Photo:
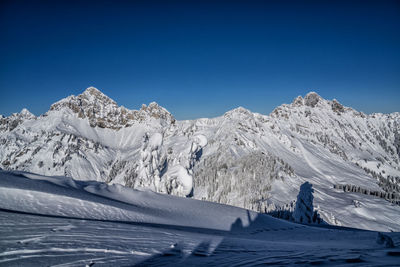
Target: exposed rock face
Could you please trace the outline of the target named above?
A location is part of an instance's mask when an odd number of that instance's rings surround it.
[[[91,127],[109,128],[111,129],[118,130],[124,127],[130,127],[133,123],[145,121],[148,118],[162,119],[167,123],[173,123],[175,120],[169,112],[154,102],[148,106],[144,105],[142,107],[139,111],[126,109],[124,106],[119,107],[116,102],[107,96],[94,87],[90,87],[81,94],[77,96],[70,96],[54,104],[50,107],[50,111],[59,111],[66,108],[77,114],[79,118],[83,119],[87,118]]]
[[[305,96],[304,101],[305,105],[312,107],[315,107],[321,99],[321,98],[318,94],[314,92],[310,92]]]
[[[17,126],[25,121],[29,120],[33,120],[37,117],[34,115],[26,109],[24,109],[26,108],[22,109],[20,113],[15,113],[8,117],[5,117],[1,116],[0,119],[0,133],[3,132],[10,131],[14,130]]]
[[[323,220],[329,223],[356,226],[352,220],[360,215],[353,213],[348,218],[334,209],[350,209],[344,202],[354,207],[350,194],[344,194],[342,200],[335,202],[337,192],[333,188],[333,184],[351,184],[371,191],[383,191],[388,195],[400,190],[400,113],[367,115],[344,106],[335,100],[325,100],[312,91],[303,98],[299,96],[292,103],[279,106],[268,116],[252,112],[242,107],[229,111],[217,118],[182,121],[176,121],[168,111],[153,102],[137,111],[118,106],[113,100],[94,88],[89,88],[79,96],[70,96],[52,105],[47,113],[37,118],[25,111],[0,120],[0,168],[24,170],[46,175],[63,175],[85,180],[95,179],[109,183],[118,183],[137,188],[144,187],[160,192],[229,204],[264,212],[293,203],[296,199],[301,184],[308,181],[314,185],[314,204]],[[390,225],[394,220],[383,221],[372,209],[368,211],[376,225],[383,224]],[[396,207],[384,206],[385,214],[399,213]],[[375,198],[388,204],[384,199]]]
[[[331,106],[333,111],[339,114],[343,112],[344,112],[344,109],[343,105],[342,105],[335,99],[333,99]]]
[[[165,109],[157,104],[156,102],[151,102],[147,107],[144,103],[142,106],[139,112],[137,112],[136,116],[141,117],[142,119],[148,116],[166,121],[170,123],[174,123],[175,121],[174,117]]]
[[[304,99],[300,96],[299,96],[293,101],[292,105],[296,106],[300,106],[304,105]]]

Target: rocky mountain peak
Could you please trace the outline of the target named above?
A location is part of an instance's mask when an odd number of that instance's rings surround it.
[[[296,106],[300,106],[304,105],[304,100],[302,96],[299,96],[297,97],[293,100],[292,105]]]
[[[89,87],[81,94],[76,97],[81,98],[87,100],[91,102],[95,102],[107,105],[108,104],[117,105],[117,103],[113,100],[107,96],[95,87]]]
[[[0,132],[7,131],[11,131],[17,127],[18,125],[27,120],[31,120],[36,119],[36,116],[29,111],[28,109],[24,108],[18,113],[14,113],[10,116],[9,117],[5,117],[1,116],[0,119]]]
[[[249,110],[243,107],[240,106],[236,108],[229,111],[224,114],[225,117],[240,116],[247,116],[252,115],[252,112]]]
[[[142,106],[140,110],[139,109],[139,113],[148,115],[149,116],[156,119],[160,119],[168,121],[173,123],[174,121],[175,123],[175,119],[169,111],[164,108],[157,103],[155,102],[151,102],[148,106],[144,104]]]
[[[87,88],[82,94],[87,95],[100,96],[104,96],[104,95],[101,91],[94,87],[91,86]]]
[[[29,119],[33,119],[37,117],[28,110],[29,109],[24,108],[18,113],[21,117]]]
[[[175,120],[171,114],[165,109],[154,102],[149,104],[149,106],[143,105],[140,110],[130,110],[122,106],[118,106],[116,102],[104,94],[99,90],[93,87],[89,87],[82,93],[76,96],[72,95],[57,102],[51,106],[50,111],[61,111],[65,110],[74,113],[79,118],[84,119],[88,119],[91,127],[108,128],[118,130],[125,127],[128,127],[137,122],[143,121],[150,118],[154,118],[164,120],[170,123],[174,122]]]
[[[343,113],[345,110],[343,105],[339,103],[336,99],[333,99],[331,102],[331,107],[334,112],[339,113]]]
[[[97,89],[93,87],[89,87],[82,93],[76,96],[72,95],[59,101],[55,103],[51,106],[50,110],[60,110],[64,108],[68,108],[75,113],[83,113],[88,110],[95,109],[93,110],[100,109],[104,109],[104,108],[108,109],[112,107],[114,108],[118,107],[116,102],[107,96]],[[84,116],[80,114],[80,117],[83,118]]]
[[[344,106],[335,99],[331,100],[327,100],[323,98],[315,92],[311,91],[312,92],[307,93],[304,98],[301,96],[296,97],[291,104],[283,104],[275,109],[270,115],[273,117],[288,119],[293,116],[298,116],[303,113],[306,118],[311,114],[317,117],[322,116],[321,110],[324,110],[329,113],[329,112],[333,111],[333,115],[340,115],[345,112],[351,109]]]
[[[162,108],[159,104],[155,102],[151,102],[149,105],[143,104],[142,105],[140,110],[142,111],[157,110],[164,110],[164,108]]]
[[[309,92],[305,97],[299,96],[293,100],[291,106],[298,107],[305,105],[305,106],[314,107],[318,106],[323,107],[323,106],[329,108],[329,107],[335,112],[338,114],[345,112],[346,108],[334,98],[332,101],[326,100],[324,99],[315,92]]]
[[[325,99],[324,99],[315,92],[314,91],[310,91],[312,92],[307,93],[304,98],[301,96],[296,97],[291,104],[291,106],[297,107],[304,106],[315,107],[325,101]]]
[[[315,92],[309,92],[304,98],[304,104],[307,106],[314,107],[323,99]]]

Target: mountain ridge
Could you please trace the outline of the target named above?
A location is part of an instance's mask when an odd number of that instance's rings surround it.
[[[390,206],[397,200],[400,189],[400,113],[381,114],[377,113],[369,115],[344,106],[336,100],[325,100],[314,92],[296,98],[289,104],[281,104],[268,115],[262,115],[241,107],[229,111],[218,117],[178,121],[166,109],[153,102],[139,110],[128,110],[94,88],[90,87],[80,95],[67,97],[53,104],[48,112],[38,117],[23,118],[19,116],[14,128],[0,127],[0,167],[7,170],[24,170],[46,175],[61,175],[83,180],[97,180],[181,196],[187,196],[246,208],[261,212],[267,212],[286,207],[295,200],[301,183],[308,181],[314,185],[316,206],[324,221],[332,224],[363,227],[367,229],[400,229],[394,218],[400,213],[398,206]],[[385,192],[384,197],[368,196],[341,191],[333,186],[350,184],[373,192]],[[390,213],[387,218],[381,218],[376,206],[382,207],[381,212]],[[362,203],[356,209],[353,200]],[[371,217],[366,221],[365,214]]]
[[[315,107],[316,104],[305,103],[304,101],[312,101],[308,100],[311,96],[319,100],[315,100],[317,104],[320,99],[321,100],[332,104],[332,109],[336,109],[342,112],[345,110],[351,110],[363,115],[360,116],[372,116],[381,114],[388,115],[399,115],[400,112],[391,112],[389,113],[375,112],[368,114],[343,105],[336,99],[329,100],[324,98],[319,95],[315,91],[311,91],[306,94],[304,98],[300,95],[293,99],[293,101],[288,104],[282,104],[277,107],[268,114],[263,114],[258,112],[254,112],[249,109],[242,106],[237,107],[227,111],[220,115],[212,118],[223,116],[224,114],[233,112],[236,110],[246,110],[254,114],[260,114],[266,116],[270,116],[274,111],[277,108],[284,105],[300,106],[304,105],[312,107]],[[132,111],[139,111],[145,109],[150,106],[155,106],[163,110],[172,115],[168,110],[160,105],[154,101],[150,102],[148,105],[142,104],[139,110],[129,109],[123,106],[118,106],[117,102],[110,97],[106,95],[98,89],[92,86],[86,88],[82,93],[76,96],[75,95],[71,95],[60,100],[50,105],[50,107],[48,111],[44,113],[37,116],[30,112],[27,108],[23,108],[20,113],[24,111],[24,110],[30,114],[36,117],[45,116],[47,112],[56,109],[56,106],[60,106],[60,104],[71,98],[75,98],[92,96],[92,100],[95,99],[106,99],[114,105],[121,108]],[[181,121],[196,120],[203,119],[206,117],[199,117],[201,118],[188,119],[184,119]],[[0,115],[3,118],[7,118],[11,117],[14,113],[9,116]],[[93,99],[93,95],[95,96]]]

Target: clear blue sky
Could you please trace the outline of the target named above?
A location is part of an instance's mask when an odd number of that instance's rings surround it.
[[[278,105],[291,102],[295,97],[313,90],[328,99],[336,98],[344,104],[368,113],[400,111],[400,1],[180,1],[10,1],[1,0],[0,5],[0,114],[9,115],[26,107],[37,115],[46,112],[52,103],[71,94],[80,94],[87,86],[95,86],[120,104],[132,109],[139,109],[141,104],[155,101],[165,107],[179,119],[216,116],[238,106],[243,106],[253,111],[268,114]]]

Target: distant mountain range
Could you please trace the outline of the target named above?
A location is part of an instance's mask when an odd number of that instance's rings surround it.
[[[0,168],[10,170],[22,170],[45,175],[60,175],[82,180],[94,180],[120,184],[135,188],[146,188],[159,192],[233,205],[261,212],[291,211],[302,183],[309,181],[314,189],[314,206],[323,220],[331,224],[378,230],[400,230],[400,113],[368,115],[345,106],[334,100],[325,100],[312,91],[304,97],[298,96],[292,103],[279,106],[268,116],[252,112],[242,107],[229,111],[220,117],[181,121],[176,120],[167,110],[156,103],[142,106],[140,110],[130,110],[121,106],[95,88],[91,87],[78,96],[70,96],[53,104],[48,112],[37,117],[25,109],[8,117],[0,117]]]

